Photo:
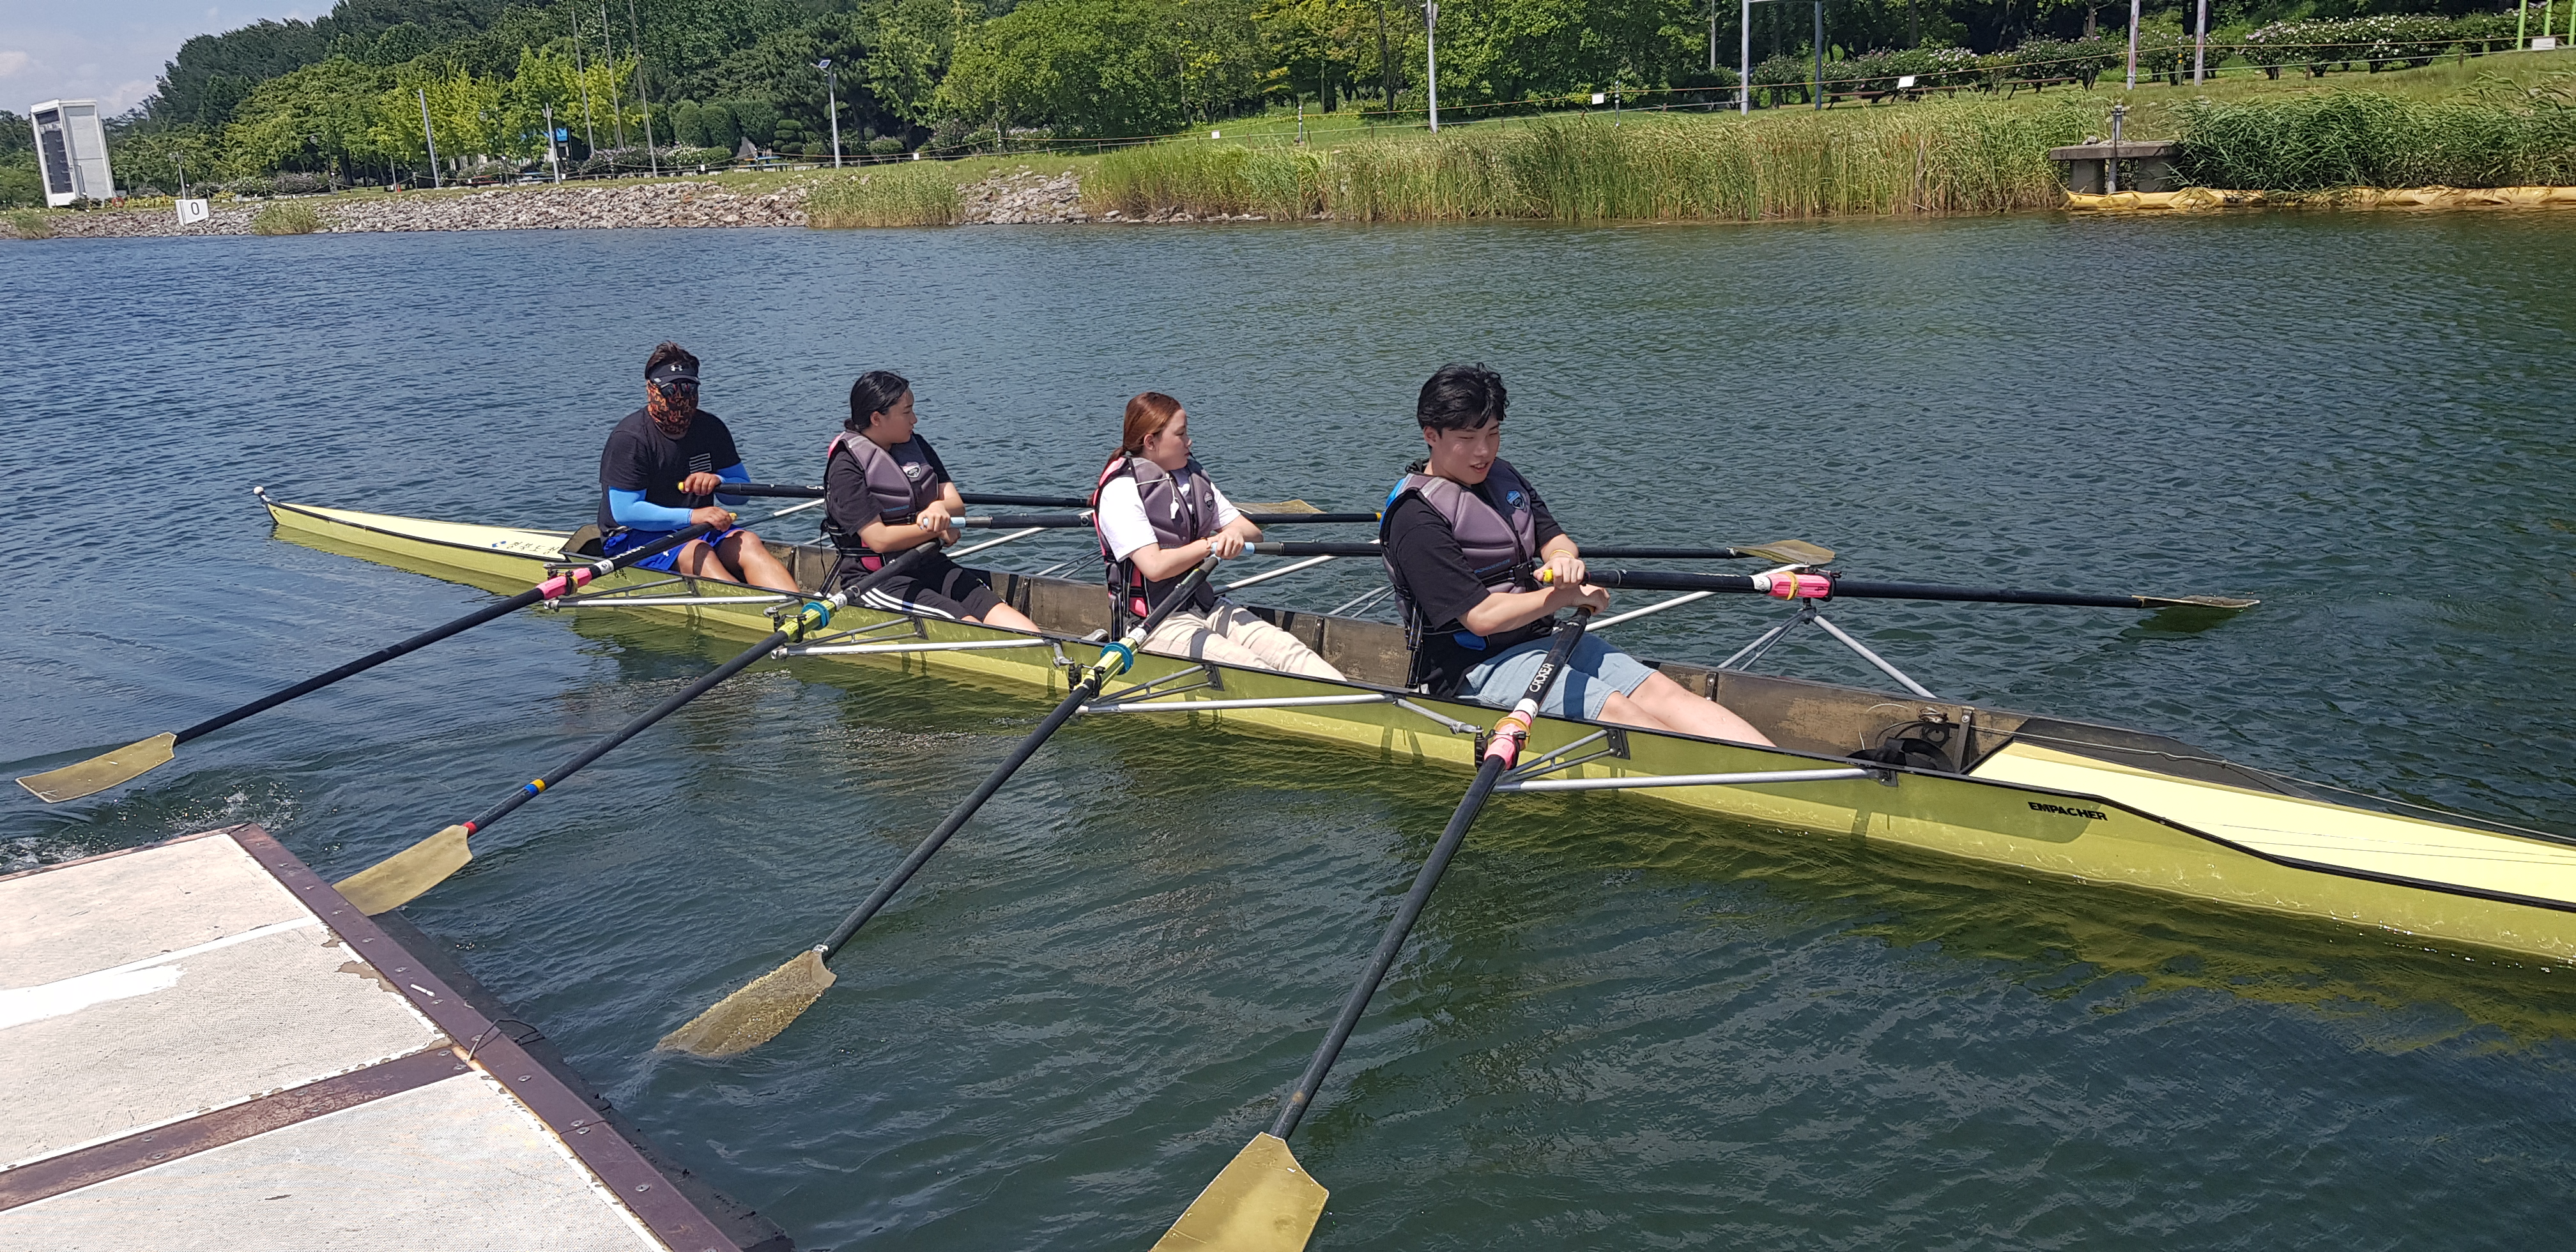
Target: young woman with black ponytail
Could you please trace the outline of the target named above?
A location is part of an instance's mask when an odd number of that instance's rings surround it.
[[[964,500],[936,453],[918,434],[910,383],[889,371],[870,371],[854,382],[850,392],[850,416],[826,453],[826,529],[842,556],[833,578],[836,587],[879,568],[886,557],[935,540],[955,543],[960,533],[949,519],[964,514]],[[1035,632],[1036,624],[996,596],[983,575],[935,554],[864,593],[860,602],[878,609]]]

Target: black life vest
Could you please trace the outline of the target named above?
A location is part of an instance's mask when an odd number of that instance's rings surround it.
[[[1211,479],[1193,458],[1177,476],[1143,456],[1122,454],[1106,465],[1090,498],[1113,612],[1113,633],[1122,635],[1132,623],[1152,613],[1188,575],[1187,571],[1164,580],[1143,579],[1132,561],[1117,559],[1100,527],[1098,511],[1102,489],[1122,475],[1133,478],[1158,547],[1171,549],[1208,537],[1219,531],[1216,492]],[[1219,602],[1215,589],[1203,583],[1183,610],[1201,614],[1213,611]]]

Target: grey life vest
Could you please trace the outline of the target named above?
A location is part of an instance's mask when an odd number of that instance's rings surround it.
[[[1211,479],[1193,458],[1177,476],[1145,457],[1122,454],[1106,466],[1091,498],[1098,533],[1097,510],[1102,489],[1121,475],[1133,477],[1157,545],[1168,550],[1214,535],[1219,530],[1216,493]],[[1113,612],[1113,633],[1123,634],[1130,624],[1150,614],[1188,576],[1187,572],[1163,580],[1144,579],[1131,561],[1117,559],[1102,534],[1101,551]],[[1180,611],[1207,613],[1218,605],[1217,593],[1205,583]]]
[[[1539,548],[1535,525],[1534,492],[1509,463],[1497,458],[1484,481],[1485,493],[1424,471],[1408,472],[1390,492],[1381,511],[1381,546],[1392,546],[1386,528],[1398,503],[1409,496],[1421,499],[1448,523],[1473,575],[1491,592],[1524,592],[1538,589],[1533,567]],[[1390,558],[1383,558],[1400,607],[1409,650],[1414,654],[1416,673],[1408,675],[1408,686],[1417,685],[1421,645],[1432,624],[1424,622]],[[1550,622],[1544,618],[1504,638],[1490,639],[1462,629],[1452,632],[1451,643],[1478,653],[1494,645],[1508,647],[1545,632]],[[1488,493],[1501,505],[1487,503]]]
[[[858,433],[844,431],[835,437],[827,448],[826,482],[845,447],[853,464],[840,472],[861,472],[865,491],[880,521],[898,526],[912,522],[921,510],[939,499],[943,488],[926,447],[917,436],[889,450]],[[827,513],[824,529],[841,552],[859,557],[863,569],[873,572],[883,559],[862,543],[857,527]]]

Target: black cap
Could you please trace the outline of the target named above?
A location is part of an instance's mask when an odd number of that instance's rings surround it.
[[[648,382],[656,384],[683,379],[694,382],[699,379],[694,362],[676,358],[666,360],[649,371],[647,375]]]

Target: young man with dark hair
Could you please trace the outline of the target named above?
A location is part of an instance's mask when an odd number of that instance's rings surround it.
[[[1544,656],[1559,610],[1608,607],[1608,591],[1585,583],[1580,548],[1555,521],[1535,488],[1498,454],[1508,395],[1500,376],[1480,365],[1451,364],[1437,371],[1419,391],[1417,418],[1428,452],[1391,491],[1381,518],[1381,541],[1414,658],[1410,682],[1432,694],[1505,708],[1521,695]],[[1699,697],[1599,638],[1585,636],[1552,689],[1541,712],[1761,745],[1772,742],[1736,713]],[[1551,584],[1542,586],[1536,576],[1539,567],[1552,572]]]
[[[692,524],[707,523],[719,527],[706,537],[638,562],[636,567],[795,592],[794,579],[751,531],[734,525],[735,514],[717,504],[740,505],[745,497],[716,495],[721,483],[751,481],[727,427],[719,418],[698,408],[698,358],[675,343],[663,342],[651,352],[645,366],[647,406],[628,414],[609,435],[599,464],[602,489],[598,518],[606,554],[651,543]]]

